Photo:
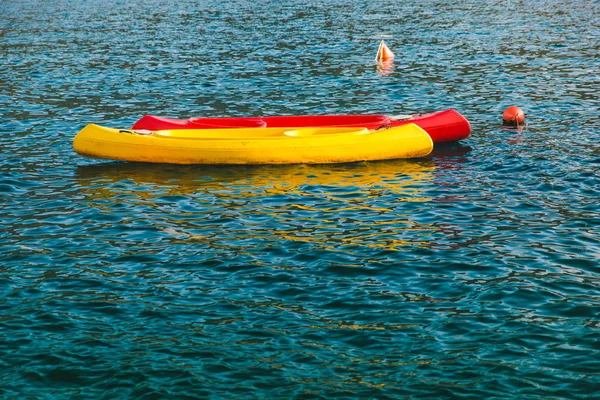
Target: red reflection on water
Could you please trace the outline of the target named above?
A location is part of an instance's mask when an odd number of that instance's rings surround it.
[[[521,125],[514,127],[502,126],[502,130],[515,132],[518,134],[508,139],[508,142],[512,145],[520,144],[522,140],[523,136],[522,134],[527,130],[527,124],[523,125]]]
[[[382,76],[388,76],[392,74],[393,72],[394,62],[390,60],[391,61],[382,61],[378,62],[377,69],[377,73]]]

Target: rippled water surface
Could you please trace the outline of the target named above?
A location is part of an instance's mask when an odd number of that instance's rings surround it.
[[[398,398],[402,397],[593,398],[600,392],[600,176],[600,6],[597,1],[463,2],[231,1],[3,0],[0,9],[0,398],[79,398]],[[318,166],[213,167],[134,164],[86,159],[72,152],[72,137],[88,123],[126,128],[147,112],[169,117],[365,113],[407,114],[455,108],[472,122],[472,137],[457,144],[439,146],[425,159]],[[523,107],[530,125],[520,132],[501,129],[500,116],[509,104]],[[372,60],[382,37],[397,55],[393,65],[380,69]]]

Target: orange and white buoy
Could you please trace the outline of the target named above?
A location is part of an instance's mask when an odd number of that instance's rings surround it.
[[[384,40],[381,40],[377,53],[375,61],[382,62],[389,61],[393,60],[395,56],[394,54],[385,43]]]
[[[509,126],[519,126],[524,124],[525,119],[525,115],[521,108],[514,106],[509,106],[504,112],[502,116],[503,124]]]

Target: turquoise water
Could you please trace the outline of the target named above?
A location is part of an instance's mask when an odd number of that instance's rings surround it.
[[[488,398],[594,398],[600,390],[600,210],[599,206],[600,128],[600,5],[595,1],[421,2],[347,1],[269,2],[6,0],[0,3],[0,322],[0,398]],[[132,164],[86,159],[72,152],[72,138],[87,122],[126,128],[145,113],[174,117],[347,113],[409,114],[455,108],[471,120],[473,136],[457,144],[440,146],[425,159],[319,166],[206,167]],[[509,105],[521,106],[529,119],[526,131],[502,130],[500,116]],[[394,65],[381,71],[372,60],[382,37],[397,55]]]

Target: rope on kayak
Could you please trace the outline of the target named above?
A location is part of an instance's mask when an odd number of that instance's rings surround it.
[[[141,130],[119,130],[120,133],[143,135],[149,136],[147,135],[153,135],[153,132],[149,130],[139,129]]]

